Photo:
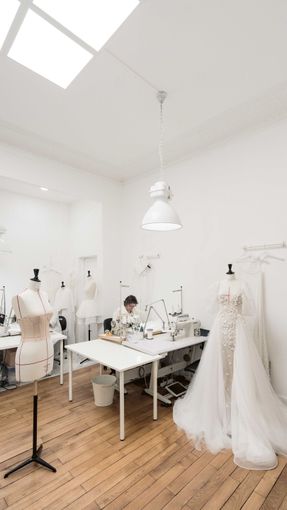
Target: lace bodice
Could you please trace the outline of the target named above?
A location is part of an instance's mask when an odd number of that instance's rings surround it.
[[[242,298],[242,294],[236,294],[232,295],[226,294],[219,294],[217,300],[218,298],[218,303],[220,306],[225,308],[228,307],[236,309],[238,313],[240,313],[242,308],[242,302],[243,302]]]

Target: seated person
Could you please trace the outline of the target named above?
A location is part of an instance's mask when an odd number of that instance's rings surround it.
[[[134,295],[128,295],[124,301],[123,306],[115,311],[113,315],[113,321],[119,321],[121,320],[123,324],[126,324],[131,326],[134,324],[139,324],[142,319],[142,315],[139,309],[137,308],[138,302]]]

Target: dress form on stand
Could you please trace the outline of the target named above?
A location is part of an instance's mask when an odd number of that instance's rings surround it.
[[[86,332],[87,330],[88,340],[89,342],[91,339],[91,326],[97,324],[97,304],[95,298],[97,290],[97,286],[96,281],[92,276],[89,269],[84,289],[84,294],[85,298],[80,305],[76,313],[78,325],[79,327],[84,326]],[[86,361],[85,359],[80,362],[82,363]]]
[[[33,430],[32,453],[31,457],[9,471],[4,476],[5,479],[12,473],[33,462],[36,462],[56,473],[56,469],[41,458],[40,453],[42,449],[42,445],[37,449],[37,428],[38,406],[38,380],[51,372],[53,365],[54,350],[49,331],[49,321],[52,315],[52,309],[50,305],[46,294],[40,290],[41,283],[38,277],[39,270],[34,268],[34,276],[29,283],[29,288],[12,299],[13,308],[21,329],[21,339],[20,344],[17,350],[15,360],[17,380],[21,382],[34,382],[33,407]]]
[[[274,469],[278,463],[277,454],[287,456],[287,407],[274,391],[253,339],[253,331],[248,320],[254,313],[255,309],[253,299],[245,282],[235,279],[231,270],[224,280],[215,283],[210,289],[210,297],[214,303],[215,317],[194,379],[191,383],[183,399],[177,399],[173,409],[174,422],[193,440],[194,447],[199,450],[204,446],[214,454],[226,449],[232,448],[235,463],[242,468],[258,470]]]

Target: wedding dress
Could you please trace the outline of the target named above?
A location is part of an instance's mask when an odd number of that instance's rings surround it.
[[[213,287],[213,300],[216,304],[217,314],[204,349],[200,363],[185,396],[175,402],[173,414],[175,423],[194,441],[195,447],[200,450],[203,445],[214,454],[224,449],[233,449],[234,462],[241,467],[248,469],[257,469],[262,470],[275,468],[278,463],[276,453],[287,456],[287,407],[273,389],[251,334],[252,328],[247,317],[252,313],[252,304],[246,286],[241,281],[236,293],[228,294],[220,291],[220,282]]]

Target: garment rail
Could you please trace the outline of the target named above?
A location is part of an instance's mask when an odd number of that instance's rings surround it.
[[[284,242],[271,244],[257,245],[243,246],[243,249],[246,251],[258,251],[263,250],[278,249],[282,249],[287,248],[287,245],[285,241],[282,241]]]

